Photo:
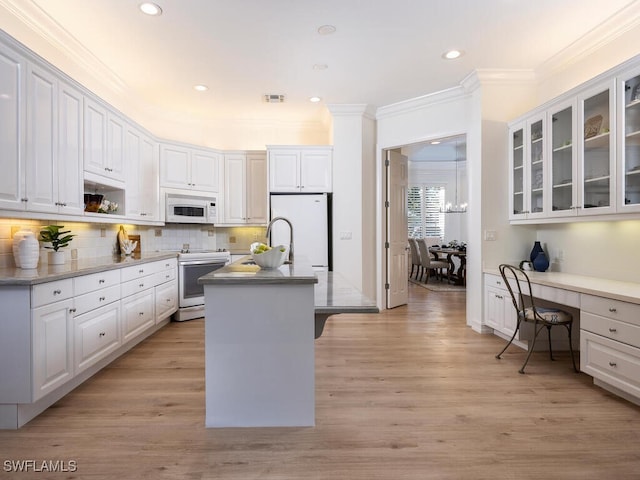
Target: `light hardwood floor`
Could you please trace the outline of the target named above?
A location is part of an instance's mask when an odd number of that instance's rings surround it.
[[[0,478],[161,479],[270,479],[287,480],[328,479],[413,479],[640,479],[640,408],[594,387],[589,376],[573,373],[567,353],[551,363],[545,353],[535,354],[523,376],[517,372],[525,353],[513,347],[500,361],[494,358],[504,341],[491,335],[480,335],[465,326],[464,292],[434,293],[410,284],[410,305],[375,315],[342,315],[329,320],[323,336],[316,341],[316,428],[204,429],[203,320],[171,324],[112,364],[18,431],[0,431]],[[3,469],[7,460],[76,460],[77,472],[64,474],[12,473]]]

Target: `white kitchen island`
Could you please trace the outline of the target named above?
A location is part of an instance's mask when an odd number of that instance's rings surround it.
[[[221,427],[315,426],[315,380],[314,339],[321,334],[324,323],[329,316],[339,313],[379,312],[374,303],[334,274],[321,272],[318,276],[307,262],[297,259],[295,264],[287,264],[275,270],[262,270],[257,265],[245,264],[251,257],[246,257],[234,263],[200,278],[205,294],[205,337],[206,427]],[[315,323],[321,323],[319,331]]]

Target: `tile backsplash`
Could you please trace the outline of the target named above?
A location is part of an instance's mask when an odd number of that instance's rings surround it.
[[[256,241],[265,241],[265,227],[213,227],[205,225],[187,225],[169,224],[158,227],[138,226],[123,224],[128,234],[140,235],[141,251],[146,252],[165,250],[180,250],[184,244],[189,244],[190,250],[203,249],[214,250],[221,248],[241,253],[248,252],[250,244]],[[78,222],[57,222],[53,221],[0,218],[0,268],[10,268],[15,266],[12,250],[13,234],[20,229],[32,230],[39,238],[39,232],[44,225],[55,224],[62,225],[76,236],[65,250],[67,262],[74,256],[79,259],[113,255],[116,251],[117,234],[120,224],[98,224]],[[47,251],[41,243],[40,254],[40,262],[47,263]]]

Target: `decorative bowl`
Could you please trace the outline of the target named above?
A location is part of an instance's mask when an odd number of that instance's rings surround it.
[[[253,253],[255,247],[259,244],[252,244],[250,249],[252,254],[253,261],[263,269],[276,269],[283,265],[286,259],[288,252],[288,248],[283,245],[278,245],[263,253]]]

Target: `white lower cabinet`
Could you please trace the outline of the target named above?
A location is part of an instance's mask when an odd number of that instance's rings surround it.
[[[584,294],[581,296],[580,339],[581,352],[580,365],[582,371],[592,376],[595,383],[606,388],[610,386],[634,397],[635,403],[640,403],[640,305]]]
[[[486,325],[507,336],[512,336],[517,326],[517,316],[509,293],[501,277],[489,274],[485,274],[485,312],[484,321]]]
[[[150,288],[145,291],[133,295],[122,300],[122,314],[123,336],[123,341],[128,341],[152,326],[155,325],[154,308],[154,289]]]
[[[176,257],[117,268],[110,268],[105,271],[32,285],[0,285],[0,302],[4,307],[5,318],[0,324],[0,428],[18,428],[101,368],[100,361],[109,362],[151,333],[177,309],[178,298]]]
[[[71,311],[73,304],[73,299],[62,300],[32,310],[33,360],[33,401],[37,400],[43,396],[71,379],[74,375],[73,354],[73,337],[71,317]]]
[[[155,311],[156,323],[160,322],[171,315],[177,310],[178,304],[178,288],[176,279],[155,287]]]
[[[75,373],[78,374],[112,352],[120,345],[119,322],[120,302],[114,302],[74,318],[74,339]]]

